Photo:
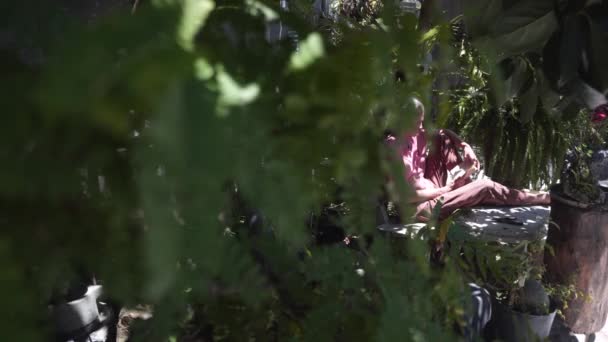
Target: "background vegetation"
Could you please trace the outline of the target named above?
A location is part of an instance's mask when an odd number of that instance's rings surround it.
[[[1,50],[2,102],[7,122],[1,126],[0,232],[1,330],[6,340],[31,341],[48,339],[47,304],[54,293],[63,294],[67,282],[83,273],[102,280],[110,296],[123,304],[146,303],[154,305],[154,320],[145,340],[167,340],[168,336],[207,340],[361,339],[431,341],[453,340],[464,319],[463,285],[449,259],[438,269],[428,263],[426,241],[394,241],[375,235],[375,207],[387,176],[399,182],[392,198],[407,196],[399,167],[389,162],[380,140],[386,127],[406,129],[412,117],[407,98],[418,94],[427,104],[435,74],[422,74],[420,62],[434,43],[450,51],[449,25],[434,15],[435,30],[419,32],[416,17],[396,10],[392,2],[376,7],[370,25],[339,21],[332,24],[340,38],[320,33],[299,11],[282,12],[275,1],[225,0],[156,0],[135,5],[116,0],[94,20],[76,15],[62,2],[8,2],[0,5],[3,21],[15,34]],[[267,42],[267,26],[278,21],[296,31],[301,40],[297,51],[290,41]],[[521,12],[491,0],[491,13],[515,20]],[[547,133],[550,128],[537,113],[526,108],[524,116]],[[538,177],[546,176],[540,157],[525,157]],[[447,70],[449,60],[440,58],[431,64],[434,71]],[[490,76],[491,87],[483,90],[495,97],[502,90]],[[527,145],[541,149],[547,141],[533,136]],[[482,103],[479,117],[498,111]],[[549,19],[548,36],[563,24]],[[337,236],[326,237],[327,226],[337,226]],[[525,8],[548,1],[517,1]],[[448,101],[439,101],[442,115],[449,112]],[[546,40],[537,39],[525,46],[542,46]],[[334,243],[349,235],[353,244]],[[405,218],[410,208],[399,208]],[[490,67],[487,74],[502,75]],[[433,13],[432,0],[425,13]],[[486,82],[479,74],[473,82]],[[305,2],[294,7],[309,8]]]
[[[388,119],[407,127],[409,95],[428,93],[430,79],[418,71],[421,34],[412,15],[395,16],[389,5],[382,14],[385,29],[365,28],[343,30],[339,47],[329,44],[302,16],[281,12],[275,2],[229,1],[156,1],[138,6],[134,14],[122,10],[88,24],[66,20],[59,35],[42,31],[46,58],[43,64],[25,65],[14,50],[3,50],[3,102],[11,124],[2,126],[4,170],[1,185],[3,230],[0,235],[3,287],[2,332],[10,340],[44,340],[48,332],[46,306],[53,292],[62,294],[64,284],[82,270],[102,280],[110,296],[125,304],[153,303],[154,321],[144,340],[165,340],[169,336],[214,340],[273,339],[375,339],[450,340],[462,314],[461,284],[451,270],[432,270],[425,259],[426,243],[414,241],[397,256],[383,237],[350,250],[342,243],[326,245],[312,223],[328,203],[349,203],[339,223],[346,235],[362,236],[375,230],[375,208],[389,167],[381,141]],[[298,32],[302,39],[297,52],[287,40],[271,45],[265,39],[267,23],[279,20]],[[70,18],[57,7],[50,6],[47,19]],[[10,13],[24,19],[30,8],[24,3]],[[396,84],[393,72],[398,68],[406,77]]]
[[[472,4],[470,10],[481,14],[454,19],[451,24],[455,39],[452,54],[455,67],[446,72],[449,82],[445,95],[451,98],[454,110],[442,120],[482,149],[487,173],[497,180],[515,187],[538,187],[556,182],[560,175],[566,150],[580,144],[579,126],[587,127],[586,118],[578,114],[583,110],[587,112],[607,102],[603,62],[594,56],[603,52],[608,38],[606,27],[607,3],[602,1],[494,1]]]

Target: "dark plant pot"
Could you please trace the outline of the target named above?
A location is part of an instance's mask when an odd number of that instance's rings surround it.
[[[494,299],[492,310],[492,318],[486,329],[486,337],[490,340],[496,339],[507,342],[521,342],[545,340],[549,336],[556,312],[555,310],[547,315],[535,315],[518,312]]]
[[[545,279],[548,283],[567,285],[574,285],[576,289],[584,294],[568,301],[567,308],[563,310],[566,325],[575,333],[590,334],[601,330],[605,323],[608,313],[608,233],[608,211],[582,203],[574,201],[564,196],[559,185],[551,187],[551,218],[547,240],[547,245],[551,247],[546,249],[544,260],[546,268]]]
[[[93,286],[89,286],[86,293],[81,297],[68,302],[55,305],[51,307],[51,314],[57,336],[60,340],[73,339],[80,336],[85,336],[98,329],[110,318],[107,312],[100,312],[97,301],[102,292],[102,286],[97,285]]]

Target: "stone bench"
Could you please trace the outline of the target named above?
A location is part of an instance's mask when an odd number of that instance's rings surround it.
[[[513,244],[523,241],[531,241],[544,240],[547,235],[547,227],[550,211],[549,206],[518,206],[516,207],[481,207],[464,210],[456,214],[454,220],[456,224],[452,226],[449,233],[449,237],[465,240],[479,240],[491,242],[499,242]],[[382,232],[410,238],[416,236],[419,231],[426,227],[426,223],[396,224],[386,223],[378,226],[377,229]],[[510,218],[517,222],[521,222],[521,225],[509,223],[505,218]]]
[[[378,230],[384,233],[391,234],[398,236],[413,238],[422,229],[426,227],[425,223],[400,224],[399,224],[384,223],[376,227]]]
[[[499,242],[511,244],[515,244],[524,241],[532,241],[545,240],[547,235],[550,207],[546,206],[519,206],[515,207],[482,207],[465,210],[455,216],[455,224],[449,232],[450,236],[466,240],[480,240],[490,242]],[[510,223],[505,218],[510,218],[522,224],[514,224]]]

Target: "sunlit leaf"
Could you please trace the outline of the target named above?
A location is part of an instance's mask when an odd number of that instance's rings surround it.
[[[320,34],[315,32],[308,35],[306,39],[302,41],[299,48],[291,57],[290,62],[289,69],[293,71],[298,71],[306,68],[324,55],[325,53],[323,42],[323,40]]]
[[[179,39],[183,47],[187,50],[193,50],[194,47],[193,40],[199,29],[203,26],[206,19],[215,6],[214,0],[184,0],[182,4],[183,12],[179,28]]]
[[[426,42],[430,40],[435,39],[440,32],[440,29],[437,27],[435,27],[425,32],[421,38],[420,42]]]
[[[195,68],[196,77],[201,80],[208,80],[213,76],[214,72],[212,65],[211,65],[203,58],[198,58],[195,62],[194,68]]]
[[[239,84],[236,80],[233,79],[229,73],[225,71],[223,67],[216,67],[216,75],[218,87],[220,93],[219,106],[243,106],[249,104],[257,98],[260,92],[260,88],[258,84],[254,83],[243,85]]]
[[[269,22],[270,21],[278,19],[279,17],[278,13],[266,5],[262,2],[254,0],[246,0],[247,5],[248,5],[251,10],[252,14],[256,15],[259,11],[263,16],[265,20]]]

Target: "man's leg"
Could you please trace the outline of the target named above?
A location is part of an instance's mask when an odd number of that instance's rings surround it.
[[[447,217],[456,210],[460,208],[468,208],[482,204],[489,205],[505,205],[509,206],[522,205],[546,205],[550,204],[550,199],[549,195],[545,193],[537,194],[532,194],[509,188],[493,181],[484,179],[475,181],[447,193],[440,197],[443,203],[441,208],[440,219]],[[428,215],[433,207],[438,204],[439,198],[426,202],[418,206],[418,216]]]
[[[433,136],[431,148],[426,161],[425,173],[425,177],[433,182],[437,187],[441,187],[446,184],[447,172],[462,162],[455,145],[449,137],[444,134],[438,133]]]

